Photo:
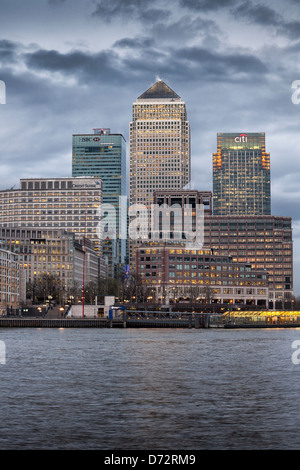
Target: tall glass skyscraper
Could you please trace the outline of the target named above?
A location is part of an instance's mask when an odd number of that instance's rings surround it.
[[[102,182],[102,203],[109,205],[114,206],[116,213],[116,235],[114,241],[111,236],[103,241],[103,252],[108,264],[109,276],[117,278],[124,268],[126,253],[126,239],[121,237],[122,226],[126,228],[126,211],[119,210],[122,197],[126,197],[126,143],[122,134],[116,134],[112,133],[107,129],[94,129],[94,134],[74,134],[72,148],[72,176],[96,176],[101,178]]]
[[[160,79],[138,98],[133,105],[133,114],[130,126],[130,204],[143,204],[148,207],[153,201],[153,194],[155,190],[166,189],[181,189],[190,182],[190,127],[187,117],[185,102],[169,87]]]
[[[169,87],[162,80],[158,80],[155,84],[138,97],[133,104],[133,113],[130,125],[130,186],[129,190],[130,206],[140,205],[149,209],[154,200],[154,191],[164,189],[183,189],[190,181],[190,126],[188,121],[185,102]],[[133,248],[134,243],[129,243],[131,269],[134,265],[135,259]]]
[[[265,133],[218,133],[217,138],[217,152],[213,154],[213,215],[271,215],[270,177],[270,154],[265,151]]]

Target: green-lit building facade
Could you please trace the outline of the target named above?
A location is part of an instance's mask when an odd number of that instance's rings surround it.
[[[108,266],[108,276],[118,278],[123,272],[125,267],[126,257],[126,239],[122,236],[124,225],[126,230],[126,210],[121,210],[122,201],[126,198],[126,142],[122,134],[115,133],[111,133],[109,128],[98,128],[93,130],[93,134],[74,134],[72,145],[72,176],[97,176],[101,178],[102,182],[102,204],[114,207],[116,216],[115,221],[115,237],[110,236],[102,238],[103,254],[106,259]]]

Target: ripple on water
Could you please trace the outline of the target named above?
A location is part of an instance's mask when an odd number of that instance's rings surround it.
[[[292,342],[300,337],[300,330],[172,330],[162,329],[124,330],[64,329],[9,329],[1,331],[0,339],[6,344],[6,365],[0,365],[1,426],[0,435],[0,449],[194,449],[298,449],[300,444],[297,431],[300,423],[300,367],[292,363]]]

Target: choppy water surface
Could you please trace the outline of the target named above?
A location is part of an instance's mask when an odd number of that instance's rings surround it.
[[[6,364],[0,364],[0,449],[124,449],[128,450],[179,449],[300,449],[300,366],[292,362],[293,342],[300,339],[300,329],[257,330],[111,329],[2,329],[0,339],[6,347]]]

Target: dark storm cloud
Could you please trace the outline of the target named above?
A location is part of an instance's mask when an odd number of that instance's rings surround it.
[[[188,8],[195,11],[209,11],[217,10],[219,9],[228,7],[236,3],[236,0],[180,0],[180,3],[181,7]]]
[[[166,47],[162,50],[149,47],[140,49],[142,43],[150,45],[151,41],[146,38],[134,39],[124,38],[113,45],[126,51],[128,47],[128,53],[122,56],[111,50],[106,50],[91,54],[76,50],[66,53],[62,53],[55,50],[38,50],[34,52],[25,54],[25,61],[29,70],[36,71],[46,71],[52,73],[59,73],[63,76],[75,78],[80,83],[94,83],[100,80],[106,81],[111,85],[120,85],[134,77],[145,81],[149,75],[164,74],[180,80],[184,79],[186,82],[193,81],[196,74],[203,80],[212,80],[219,81],[221,76],[223,82],[252,81],[254,76],[261,82],[263,78],[268,72],[267,66],[258,58],[251,54],[229,51],[225,54],[220,52],[210,51],[202,47],[185,47],[177,49]],[[136,49],[136,55],[132,54],[132,49]]]
[[[194,66],[196,66],[201,77],[201,79],[213,79],[219,81],[221,76],[223,81],[228,81],[235,82],[241,79],[245,81],[245,75],[247,75],[247,79],[253,80],[253,75],[258,75],[257,79],[261,80],[263,75],[268,72],[266,65],[258,58],[250,54],[232,53],[224,53],[209,51],[201,47],[185,47],[176,51],[177,60],[180,59],[185,65],[187,76],[196,71]]]
[[[300,37],[300,22],[298,21],[292,21],[290,22],[284,23],[280,26],[279,31],[292,39],[299,39]]]
[[[172,15],[169,11],[157,8],[152,8],[148,9],[142,10],[139,13],[139,19],[143,22],[153,24],[153,22],[160,21],[165,21]]]
[[[148,23],[159,20],[166,20],[170,15],[170,10],[160,8],[160,2],[157,3],[157,9],[154,1],[148,0],[111,0],[108,2],[105,0],[100,1],[96,2],[96,6],[92,16],[96,16],[106,21],[111,21],[117,18],[129,20],[139,20]]]
[[[81,82],[92,82],[100,79],[104,79],[112,82],[121,83],[122,79],[122,75],[118,61],[118,56],[112,51],[103,51],[93,54],[88,54],[81,51],[72,51],[68,53],[61,53],[55,50],[39,50],[25,55],[25,61],[28,67],[37,70],[46,70],[50,72],[58,72],[66,75],[75,77]]]
[[[248,21],[253,24],[271,27],[275,28],[275,31],[279,34],[287,36],[292,39],[296,39],[300,37],[300,21],[294,20],[293,21],[287,20],[280,14],[273,9],[265,5],[257,4],[248,1],[242,3],[233,10],[233,13],[237,20],[243,19]]]
[[[254,4],[247,1],[238,6],[234,11],[234,13],[237,19],[245,18],[252,22],[262,25],[269,25],[276,26],[281,25],[283,20],[281,16],[276,11],[272,9],[267,6],[259,4]]]
[[[48,3],[51,5],[58,5],[63,3],[67,0],[48,0]]]
[[[127,38],[124,38],[117,41],[113,44],[113,47],[120,48],[131,48],[133,49],[138,48],[136,49],[143,48],[147,48],[154,45],[154,42],[152,38],[141,37],[131,38]]]
[[[177,20],[167,23],[159,21],[153,24],[150,29],[152,35],[156,38],[172,44],[179,42],[179,46],[184,42],[189,40],[191,37],[196,38],[208,38],[208,48],[210,49],[219,43],[219,36],[221,36],[221,32],[216,22],[210,19],[197,16],[195,17],[187,15],[183,15]],[[181,41],[178,41],[179,37]]]
[[[15,61],[16,59],[18,47],[16,44],[10,41],[3,39],[1,40],[0,41],[0,63],[10,63]]]

